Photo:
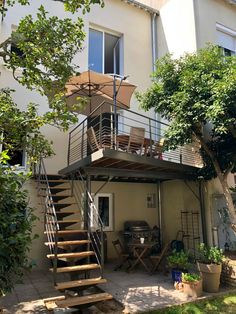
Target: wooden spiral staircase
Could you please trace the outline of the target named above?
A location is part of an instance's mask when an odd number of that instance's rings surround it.
[[[94,206],[92,199],[88,192],[81,176],[77,177],[76,184],[72,184],[73,180],[56,175],[47,175],[44,164],[42,159],[38,171],[38,190],[45,209],[44,222],[47,240],[45,244],[49,249],[50,253],[46,256],[51,262],[52,267],[49,269],[53,274],[54,285],[56,290],[63,292],[63,296],[55,300],[56,306],[61,308],[74,307],[84,307],[101,301],[113,299],[110,294],[101,292],[99,289],[94,289],[95,286],[105,283],[107,281],[103,277],[103,266],[102,223],[100,224],[101,228],[99,232],[91,229],[88,222],[90,218],[85,208],[87,200],[88,206]]]

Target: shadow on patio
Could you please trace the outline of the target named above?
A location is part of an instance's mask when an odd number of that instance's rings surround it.
[[[170,275],[163,275],[162,273],[158,272],[152,275],[147,274],[147,272],[138,269],[130,273],[123,271],[113,271],[114,265],[108,263],[105,267],[104,276],[108,282],[104,285],[101,288],[107,292],[111,293],[116,300],[122,303],[125,307],[125,312],[130,313],[150,311],[150,310],[178,304],[191,300],[192,299],[187,297],[182,293],[176,291],[171,280]]]

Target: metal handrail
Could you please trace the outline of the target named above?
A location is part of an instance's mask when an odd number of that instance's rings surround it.
[[[92,196],[86,187],[86,183],[80,171],[79,170],[71,176],[73,187],[72,189],[74,197],[78,206],[83,208],[84,206],[88,206],[89,210],[87,212],[84,208],[84,212],[87,216],[83,216],[83,224],[86,220],[88,229],[88,236],[91,241],[91,244],[96,257],[97,261],[101,268],[101,274],[103,274],[104,264],[104,257],[103,236],[104,228],[102,220],[97,210],[93,200]],[[90,225],[92,218],[96,218],[95,224],[99,226],[99,230],[93,230]],[[94,208],[97,213],[98,214],[94,217],[91,216]],[[74,183],[76,180],[77,184]],[[85,203],[87,198],[87,203]],[[78,183],[81,182],[81,184]],[[100,232],[100,237],[99,235]]]
[[[108,137],[110,135],[111,142],[110,149],[119,150],[117,142],[121,134],[129,136],[131,127],[141,128],[145,129],[145,140],[148,141],[149,153],[148,157],[154,157],[153,152],[158,144],[159,140],[165,138],[164,133],[168,124],[154,119],[133,111],[122,108],[118,106],[118,109],[122,109],[122,113],[118,114],[120,120],[116,131],[113,127],[114,117],[111,111],[112,118],[105,115],[103,115],[102,106],[104,103],[98,107],[69,133],[68,160],[68,165],[69,165],[86,157],[91,153],[88,146],[87,130],[92,126],[96,131],[97,140],[101,148],[106,146]],[[174,150],[162,150],[162,157],[161,159],[177,163],[189,165],[198,167],[202,167],[202,163],[199,151],[199,144],[190,143],[183,146],[180,146]],[[108,126],[110,121],[110,128]]]
[[[42,194],[40,194],[40,190],[42,190],[40,187],[42,180],[44,183],[44,189],[45,193],[44,200],[44,225],[45,231],[49,245],[48,244],[51,254],[54,254],[53,265],[53,272],[54,284],[56,284],[57,265],[58,243],[58,232],[60,228],[59,225],[54,204],[50,187],[47,174],[46,169],[43,158],[41,158],[39,162],[38,172],[36,169],[36,173],[38,180],[38,191],[42,201]]]

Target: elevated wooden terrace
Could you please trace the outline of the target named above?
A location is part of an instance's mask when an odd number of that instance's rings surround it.
[[[104,113],[101,105],[70,132],[68,148],[68,165],[58,173],[67,175],[80,170],[85,174],[90,175],[92,180],[105,180],[109,177],[111,181],[128,182],[155,182],[158,180],[181,179],[190,179],[192,180],[196,178],[198,169],[202,166],[198,145],[187,145],[171,151],[165,151],[164,133],[168,125],[164,123],[132,111],[118,108],[116,119],[112,111],[112,104],[110,113]]]

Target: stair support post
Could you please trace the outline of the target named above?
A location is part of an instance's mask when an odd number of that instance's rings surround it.
[[[90,199],[88,195],[88,193],[91,194],[91,179],[90,175],[87,175],[86,178],[86,185],[85,202],[85,209],[84,222],[84,226],[88,233],[87,238],[88,236],[88,239],[92,238],[90,236],[91,228],[91,224],[89,220],[90,214],[89,215],[90,207]],[[86,279],[90,277],[90,272],[85,272],[85,277]],[[89,255],[86,259],[86,263],[89,264],[90,262],[90,257]],[[85,246],[87,246],[87,251],[91,250],[90,249],[90,245],[89,243]]]

